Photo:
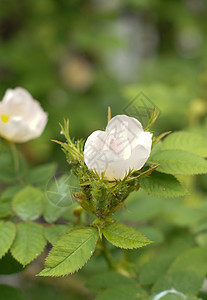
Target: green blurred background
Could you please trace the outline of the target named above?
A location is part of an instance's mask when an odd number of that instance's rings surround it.
[[[207,107],[206,103],[207,79],[206,39],[207,27],[207,2],[203,0],[141,0],[113,0],[109,1],[99,0],[0,0],[0,96],[2,97],[7,88],[21,86],[29,90],[33,96],[41,102],[45,110],[49,112],[49,120],[47,128],[42,137],[23,146],[29,160],[36,163],[58,159],[64,169],[64,158],[59,148],[49,139],[61,139],[60,134],[59,122],[63,122],[63,118],[69,118],[71,126],[71,136],[85,138],[94,130],[104,128],[106,124],[107,106],[112,106],[112,115],[123,113],[126,106],[136,95],[142,92],[161,110],[161,115],[155,131],[157,133],[169,130],[175,130],[191,126],[195,127],[205,121]]]

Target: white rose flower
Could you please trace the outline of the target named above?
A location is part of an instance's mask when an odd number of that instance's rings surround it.
[[[149,132],[145,132],[141,124],[137,119],[123,115],[117,115],[110,120],[105,131],[97,130],[90,135],[86,141],[84,149],[84,160],[88,168],[95,170],[100,176],[105,171],[105,178],[109,180],[119,179],[123,179],[130,169],[137,170],[141,169],[147,160],[151,152],[152,138],[152,134]]]
[[[38,137],[41,135],[46,125],[48,117],[47,114],[43,110],[40,104],[37,100],[34,100],[29,92],[21,87],[18,87],[14,89],[8,89],[5,94],[0,104],[0,135],[6,139],[10,141],[20,143],[25,142]]]

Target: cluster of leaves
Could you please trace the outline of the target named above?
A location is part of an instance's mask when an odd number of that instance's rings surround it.
[[[1,245],[0,258],[2,258],[9,250],[14,258],[20,263],[25,266],[35,259],[45,248],[47,241],[51,244],[56,245],[52,250],[46,261],[46,269],[39,275],[46,276],[58,276],[72,273],[82,267],[94,252],[100,234],[98,223],[92,227],[82,227],[74,228],[75,222],[75,218],[72,214],[73,208],[75,216],[80,209],[71,202],[74,180],[68,174],[69,181],[64,185],[64,181],[65,175],[57,179],[53,178],[56,168],[54,164],[43,165],[29,170],[24,160],[18,157],[20,163],[19,168],[15,171],[12,153],[10,149],[6,143],[2,143],[2,150],[1,154],[2,168],[0,174],[4,190],[0,199],[0,235]],[[150,243],[146,237],[134,229],[122,224],[108,224],[103,231],[103,235],[114,245],[122,248],[129,249],[140,247]],[[66,192],[66,203],[59,202],[60,198]],[[53,224],[62,217],[62,224]],[[16,181],[15,185],[10,184],[14,181]],[[8,157],[7,161],[4,157]]]
[[[0,256],[3,257],[9,250],[14,258],[24,266],[28,264],[38,256],[45,248],[47,241],[54,246],[45,261],[45,269],[40,272],[39,276],[62,276],[79,270],[89,259],[95,251],[104,255],[110,267],[117,272],[129,276],[133,274],[129,266],[113,262],[106,246],[106,240],[116,247],[124,249],[133,249],[145,246],[151,243],[147,237],[149,231],[141,232],[134,228],[115,221],[112,216],[132,192],[140,189],[150,194],[160,198],[179,197],[187,195],[187,190],[183,185],[183,175],[194,175],[207,173],[207,163],[204,159],[207,155],[207,143],[200,135],[186,132],[176,132],[169,135],[161,142],[162,135],[154,140],[154,146],[147,166],[138,172],[131,172],[122,180],[117,180],[113,182],[109,182],[99,176],[85,166],[83,156],[83,141],[73,142],[69,136],[68,122],[62,130],[67,139],[67,143],[60,142],[74,175],[79,178],[79,191],[74,191],[71,187],[73,177],[65,184],[63,178],[52,180],[52,189],[48,183],[55,172],[56,166],[51,164],[29,170],[21,158],[19,169],[14,171],[13,176],[6,174],[13,163],[10,150],[2,145],[2,162],[6,161],[5,157],[8,157],[7,163],[0,173],[1,178],[6,184],[15,179],[18,184],[6,187],[0,198],[1,206],[0,238],[1,248]],[[82,211],[95,215],[97,219],[92,217],[91,221],[83,221],[83,226],[75,226],[75,216],[80,224]],[[74,197],[80,205],[60,205],[59,200],[65,192],[67,200]],[[166,290],[174,281],[180,283],[176,274],[169,273],[169,282],[166,278]],[[203,236],[199,234],[197,240],[202,244]],[[104,291],[103,296],[97,297],[106,297],[110,291]],[[62,222],[58,224],[53,224],[61,218]],[[160,290],[153,287],[152,292]],[[138,288],[135,282],[134,291]],[[203,229],[196,229],[199,233]],[[140,290],[141,295],[146,292]],[[147,280],[151,278],[147,274]],[[154,283],[150,281],[147,285]],[[72,219],[72,223],[67,222]],[[169,264],[173,261],[169,259]],[[197,282],[193,276],[193,281]],[[142,284],[146,284],[140,279]],[[117,291],[118,295],[122,291]],[[74,213],[72,217],[72,208]]]
[[[140,186],[149,193],[159,196],[166,197],[176,197],[185,195],[187,191],[175,176],[207,173],[207,163],[201,156],[206,156],[206,145],[202,138],[197,135],[192,135],[188,138],[189,134],[185,132],[175,133],[165,138],[164,142],[160,142],[160,136],[153,142],[158,144],[153,149],[150,159],[155,166],[143,172],[131,172],[121,181],[108,182],[88,169],[84,164],[82,148],[79,143],[75,144],[71,141],[68,132],[68,123],[65,123],[65,127],[61,131],[66,135],[67,143],[60,143],[65,153],[74,173],[78,176],[82,191],[74,195],[83,209],[90,213],[95,214],[98,218],[92,223],[92,227],[74,229],[59,240],[50,253],[46,261],[46,269],[39,274],[45,276],[59,276],[74,272],[84,265],[90,257],[94,251],[99,237],[102,239],[102,233],[109,242],[118,247],[126,249],[131,249],[140,247],[149,243],[150,241],[134,229],[123,224],[115,223],[115,220],[110,218],[121,204],[133,190],[137,190]],[[197,144],[198,147],[194,152],[193,143]],[[63,246],[68,244],[66,252]],[[116,192],[123,197],[118,198]],[[123,189],[124,194],[120,193]],[[116,200],[117,197],[118,199],[118,206]],[[103,213],[100,215],[101,208]]]
[[[57,168],[56,164],[52,163],[43,165],[29,169],[25,162],[21,158],[19,169],[15,171],[12,153],[6,143],[2,143],[0,161],[2,167],[0,173],[2,191],[0,198],[0,238],[0,259],[10,250],[13,257],[24,266],[36,258],[45,248],[47,241],[53,244],[64,232],[70,230],[71,226],[66,222],[62,225],[53,225],[56,220],[69,208],[67,207],[59,207],[54,205],[50,200],[47,194],[48,182],[53,181],[53,176]]]

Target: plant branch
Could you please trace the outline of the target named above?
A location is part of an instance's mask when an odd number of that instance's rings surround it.
[[[116,266],[111,254],[107,245],[107,241],[103,235],[102,240],[102,248],[103,246],[102,251],[104,252],[102,252],[105,259],[109,267],[109,269],[114,270],[116,270]]]
[[[10,145],[14,161],[14,163],[15,173],[18,174],[19,170],[19,157],[16,145],[15,143],[11,142]]]

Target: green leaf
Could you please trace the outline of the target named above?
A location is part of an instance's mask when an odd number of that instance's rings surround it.
[[[16,194],[13,199],[13,208],[16,213],[22,220],[29,221],[37,219],[42,213],[43,207],[43,193],[38,189],[31,186],[27,186]]]
[[[1,299],[14,300],[14,299],[17,300],[26,300],[26,299],[20,290],[16,288],[6,285],[0,285],[0,291]]]
[[[131,221],[140,222],[146,221],[150,220],[154,218],[164,210],[166,204],[168,199],[158,197],[150,195],[146,195],[148,194],[142,189],[140,189],[138,193],[136,192],[132,192],[126,200],[126,205],[130,212],[130,214],[127,210],[123,210],[121,214],[120,213],[116,215],[116,218],[121,221],[123,220],[131,222]]]
[[[18,154],[20,153],[17,153],[19,162],[19,169],[17,173],[15,170],[14,159],[10,148],[8,148],[1,152],[0,159],[0,167],[1,165],[0,172],[0,180],[2,180],[4,182],[14,182],[17,178],[22,176],[25,172],[27,167],[21,155]]]
[[[4,256],[11,246],[15,236],[16,230],[16,229],[14,224],[10,222],[6,222],[0,221],[0,259],[3,255]]]
[[[44,229],[45,236],[48,241],[53,245],[54,245],[61,236],[67,232],[71,230],[71,227],[70,227],[66,225],[52,225],[50,226],[45,226]]]
[[[144,290],[140,288],[135,284],[130,284],[132,285],[114,287],[113,289],[108,289],[99,295],[94,299],[99,300],[107,300],[111,299],[116,300],[129,300],[145,299],[147,295],[147,294]]]
[[[47,196],[45,196],[44,199],[44,210],[43,214],[45,221],[49,223],[53,223],[69,209],[71,209],[71,207],[67,208],[68,207],[59,207],[52,204],[49,200]]]
[[[162,145],[162,150],[165,150],[174,149],[187,151],[203,157],[207,157],[207,142],[205,138],[197,134],[189,132],[175,132],[166,137]]]
[[[203,275],[207,274],[207,253],[206,248],[192,248],[180,254],[175,261],[174,261],[169,270],[168,273],[176,272],[177,271],[181,271],[186,270],[184,271],[199,273],[197,274]]]
[[[10,216],[14,214],[13,209],[12,211],[11,199],[7,198],[0,198],[0,218],[4,218]]]
[[[142,267],[139,277],[140,283],[144,285],[148,285],[153,283],[160,277],[167,272],[167,270],[172,262],[174,258],[174,256],[173,255],[163,254],[161,255],[159,255],[152,258]]]
[[[9,149],[2,152],[1,151],[0,160],[0,166],[1,164],[0,173],[0,180],[2,180],[4,182],[11,182],[15,180],[14,165],[14,163],[12,157],[11,152]]]
[[[133,279],[127,277],[117,273],[113,272],[103,272],[105,273],[101,273],[93,275],[87,282],[86,285],[86,287],[93,291],[99,292],[107,289],[112,288],[119,286],[133,285],[135,283]]]
[[[181,226],[184,227],[192,226],[204,218],[206,218],[207,202],[207,201],[203,201],[201,202],[196,204],[194,203],[186,205],[181,203],[174,207],[175,208],[171,207],[171,212],[170,210],[171,215],[171,219],[173,222],[175,224],[181,227]]]
[[[167,174],[163,174],[159,172],[155,171],[148,177],[146,177],[140,178],[141,188],[143,188],[146,192],[156,196],[163,197],[176,197],[185,195],[187,192],[180,183],[174,176]]]
[[[54,178],[48,183],[47,188],[45,192],[44,207],[44,216],[45,220],[49,223],[53,223],[54,222],[67,211],[71,211],[73,207],[77,203],[73,197],[72,195],[74,191],[75,192],[79,191],[80,189],[77,177],[71,174],[69,176],[65,174],[59,178]]]
[[[71,173],[70,176],[66,175],[67,174],[61,176],[61,177],[57,179],[55,178],[50,182],[48,184],[45,192],[48,199],[53,206],[58,207],[67,208],[72,206],[72,205],[75,201],[73,197],[73,193],[76,192],[80,191],[79,183],[77,177]]]
[[[118,247],[126,249],[140,248],[141,247],[151,243],[151,241],[144,236],[140,232],[133,228],[124,224],[118,223],[114,223],[116,224],[111,224],[106,226],[105,229],[102,230],[105,237],[109,242]]]
[[[163,290],[167,290],[173,288],[185,294],[196,295],[199,291],[200,290],[204,280],[204,277],[199,274],[192,272],[187,271],[183,270],[185,271],[173,272],[169,274],[166,274],[160,277],[156,282],[152,289],[153,292],[156,293],[162,292]]]
[[[91,297],[84,296],[89,294],[84,287],[84,281],[74,278],[74,281],[72,277],[66,278],[60,280],[62,283],[66,281],[67,282],[65,287],[57,287],[56,283],[52,279],[52,283],[48,283],[48,280],[35,280],[35,278],[32,280],[34,284],[30,284],[29,286],[24,285],[23,287],[27,297],[28,297],[27,300],[92,300]],[[12,299],[15,300],[17,299]]]
[[[192,232],[196,234],[201,232],[203,231],[207,231],[207,220],[205,216],[204,218],[198,221],[198,223],[196,223],[192,229]]]
[[[29,184],[33,185],[37,185],[41,187],[43,187],[47,185],[48,181],[54,174],[57,168],[57,165],[54,163],[48,163],[50,164],[41,165],[36,167],[30,171],[27,175],[26,179]]]
[[[36,223],[31,222],[31,223],[22,222],[17,224],[17,234],[13,244],[11,248],[11,252],[14,258],[18,260],[22,265],[26,265],[36,258],[43,250],[46,244],[46,239],[44,238],[43,229],[41,225]]]
[[[195,240],[197,244],[201,247],[207,247],[207,233],[205,232],[203,233],[201,233],[195,236]]]
[[[4,275],[16,273],[23,271],[24,267],[12,256],[10,252],[7,252],[0,260],[0,274],[4,274]]]
[[[0,218],[4,218],[9,216],[14,215],[14,211],[12,209],[12,199],[15,194],[21,190],[24,186],[22,184],[18,184],[16,185],[10,186],[3,191],[0,198]]]
[[[57,242],[50,252],[46,260],[45,264],[46,268],[37,275],[41,276],[60,276],[72,273],[76,271],[82,267],[86,263],[93,253],[99,236],[98,230],[96,228],[85,227],[79,228],[72,230],[61,237]]]
[[[24,188],[24,185],[22,184],[18,184],[10,186],[5,189],[4,190],[1,195],[2,198],[13,198],[15,195],[16,194],[22,189]]]
[[[201,157],[186,151],[178,150],[164,150],[154,154],[151,158],[154,162],[159,163],[160,165],[157,169],[158,171],[169,174],[180,175],[191,175],[198,174],[207,173],[207,161],[202,158]]]

